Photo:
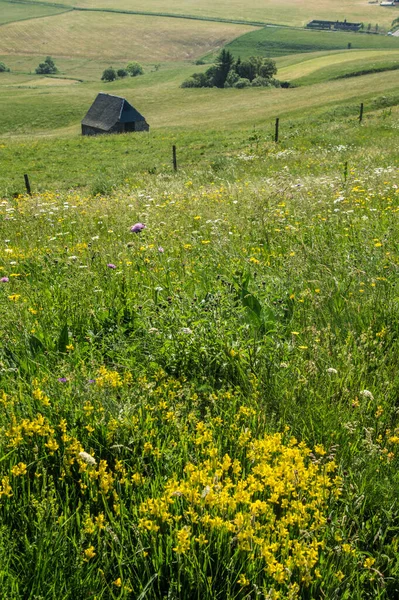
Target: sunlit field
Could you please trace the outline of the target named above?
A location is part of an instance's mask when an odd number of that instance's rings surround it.
[[[363,123],[339,113],[289,122],[278,145],[271,141],[270,126],[214,133],[213,139],[192,131],[175,174],[166,153],[175,137],[166,131],[137,137],[145,161],[126,171],[106,171],[113,145],[130,143],[130,136],[85,140],[97,153],[92,162],[104,169],[88,189],[70,189],[76,166],[65,141],[63,171],[54,170],[54,187],[48,180],[47,191],[13,198],[4,182],[0,216],[1,403],[0,432],[1,589],[6,598],[237,598],[394,598],[398,593],[396,482],[398,469],[397,362],[398,177],[396,133],[399,121],[397,109],[375,104]],[[21,140],[12,150],[21,157],[30,150]]]
[[[208,0],[172,0],[165,5],[165,0],[139,0],[134,2],[130,0],[71,0],[62,4],[88,8],[107,8],[123,10],[140,10],[152,12],[183,14],[188,15],[239,19],[251,21],[256,19],[265,22],[298,26],[302,26],[313,19],[342,20],[378,24],[389,27],[393,18],[399,14],[396,7],[383,8],[378,4],[371,4],[361,0],[311,0],[307,2],[303,0],[248,0],[244,3],[240,0],[219,0],[215,3]]]
[[[373,30],[387,31],[398,10],[355,0],[311,2],[265,0],[227,1],[157,0],[78,0],[79,11],[55,2],[0,2],[0,60],[9,70],[0,73],[0,600],[15,600],[392,600],[399,597],[399,512],[398,319],[399,221],[399,110],[398,39],[387,35],[316,32],[286,27],[264,28],[247,25],[257,21],[299,26],[314,18],[361,20]],[[254,55],[275,58],[281,87],[183,89],[180,84],[193,73],[207,70],[223,46],[243,60]],[[149,121],[150,133],[81,137],[79,124],[99,91],[125,97]],[[107,83],[100,78],[109,65],[118,69],[133,60],[142,62],[144,74]],[[34,73],[47,54],[54,58],[58,71],[49,77]],[[123,14],[117,11],[144,11],[158,16]],[[176,169],[172,161],[172,145],[177,149]]]

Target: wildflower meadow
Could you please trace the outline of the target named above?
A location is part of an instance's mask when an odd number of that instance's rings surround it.
[[[398,111],[376,110],[361,127],[354,118],[326,119],[322,129],[292,122],[277,146],[263,130],[237,132],[234,144],[219,132],[210,165],[204,158],[185,163],[182,151],[177,174],[168,164],[154,171],[139,171],[101,192],[68,186],[69,154],[64,163],[66,186],[57,172],[59,185],[29,195],[4,193],[0,202],[0,597],[38,599],[230,600],[391,599],[399,596],[398,416],[399,248],[399,183],[397,141]],[[93,145],[93,161],[107,161],[106,139],[86,142]],[[169,145],[171,138],[164,132],[152,143]],[[192,132],[192,154],[203,138]]]

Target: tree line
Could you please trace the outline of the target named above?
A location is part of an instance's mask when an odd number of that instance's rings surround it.
[[[180,85],[184,88],[194,88],[213,87],[224,88],[229,87],[242,88],[251,86],[256,87],[291,87],[290,82],[282,82],[276,79],[277,69],[275,61],[271,59],[258,56],[253,56],[245,60],[238,58],[236,61],[230,51],[223,49],[217,57],[215,63],[204,72],[196,73],[192,75]]]

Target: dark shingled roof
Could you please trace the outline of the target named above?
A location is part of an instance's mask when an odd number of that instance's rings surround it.
[[[84,125],[106,131],[110,130],[117,122],[125,123],[141,121],[145,121],[145,118],[123,98],[104,93],[99,93],[86,115],[82,121],[82,125]]]

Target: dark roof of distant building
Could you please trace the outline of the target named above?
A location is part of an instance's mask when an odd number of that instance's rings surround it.
[[[97,96],[91,107],[82,121],[82,125],[84,125],[106,131],[110,130],[117,122],[125,123],[141,121],[145,121],[145,118],[124,98],[101,92]]]

